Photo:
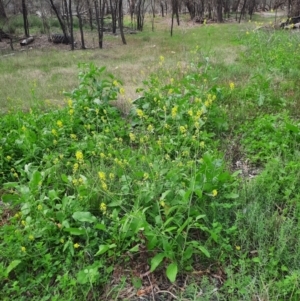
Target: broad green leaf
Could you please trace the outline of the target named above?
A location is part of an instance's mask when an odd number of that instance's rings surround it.
[[[65,183],[69,183],[69,180],[67,175],[66,174],[62,174],[61,177],[62,181]]]
[[[106,230],[106,226],[103,224],[99,224],[101,223],[97,224],[96,224],[94,228],[97,229],[105,231]]]
[[[15,260],[13,261],[12,261],[6,269],[5,274],[7,278],[9,274],[9,273],[21,263],[21,260]]]
[[[226,194],[223,196],[227,199],[235,199],[239,197],[239,195],[235,193],[228,193],[230,194]]]
[[[5,203],[14,203],[14,202],[19,200],[20,198],[21,197],[15,194],[5,194],[1,196],[1,200]]]
[[[193,244],[195,248],[199,249],[206,257],[210,258],[210,254],[208,250],[203,246],[199,245],[198,241],[197,243]]]
[[[68,232],[72,235],[83,235],[85,234],[85,230],[84,229],[74,228],[65,228],[64,231]]]
[[[172,263],[167,267],[166,274],[168,278],[172,283],[175,282],[178,271],[178,267],[176,263]]]
[[[156,254],[151,260],[151,267],[150,271],[153,272],[159,265],[165,257],[165,254],[163,253],[158,253],[160,254]]]
[[[137,245],[133,247],[130,249],[129,248],[129,252],[138,252],[139,250],[139,244],[137,244]]]
[[[116,244],[113,244],[109,245],[100,245],[99,248],[98,252],[94,255],[96,256],[101,255],[108,251],[110,249],[112,249],[116,247]]]
[[[89,212],[76,212],[71,216],[76,220],[82,222],[87,222],[92,223],[96,221],[98,219]]]

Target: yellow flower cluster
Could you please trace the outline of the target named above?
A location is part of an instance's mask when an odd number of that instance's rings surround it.
[[[178,110],[178,106],[176,106],[172,108],[171,113],[172,118],[175,118],[177,115]]]
[[[61,120],[58,120],[57,123],[56,123],[59,128],[63,127],[63,124]]]
[[[130,141],[134,142],[136,138],[134,134],[133,133],[129,133]]]
[[[143,111],[141,109],[137,109],[136,112],[139,117],[142,118],[145,116]]]
[[[107,210],[107,205],[106,204],[102,202],[100,205],[100,208],[99,206],[101,213],[102,211],[104,215],[105,214]]]
[[[78,162],[79,163],[83,163],[84,159],[83,158],[83,153],[80,151],[76,151],[76,154],[75,155]]]

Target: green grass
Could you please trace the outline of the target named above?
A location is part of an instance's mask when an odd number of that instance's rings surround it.
[[[0,296],[2,300],[123,300],[147,290],[155,282],[159,288],[157,294],[166,298],[175,295],[180,300],[300,300],[299,204],[300,200],[299,182],[299,61],[297,55],[300,43],[298,35],[288,31],[254,30],[255,23],[192,26],[186,22],[175,28],[175,35],[170,39],[167,19],[155,18],[155,32],[147,22],[143,33],[128,36],[128,45],[122,46],[118,37],[106,36],[106,46],[103,50],[69,51],[41,51],[36,49],[0,59],[0,78],[2,114],[0,121],[0,198],[0,225]],[[173,281],[176,289],[169,289]],[[92,33],[87,40],[92,43]],[[107,69],[98,67],[106,64]]]

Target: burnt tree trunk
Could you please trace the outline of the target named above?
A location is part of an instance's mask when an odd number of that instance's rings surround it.
[[[81,49],[86,49],[85,44],[84,38],[83,27],[82,17],[80,11],[79,4],[79,0],[76,7],[76,12],[79,23],[79,26],[81,38]]]
[[[62,19],[53,1],[54,0],[49,0],[50,5],[56,16],[60,24],[62,31],[64,35],[66,41],[68,39],[67,32],[65,24]]]
[[[223,1],[221,0],[217,0],[216,7],[217,5],[217,21],[218,23],[222,23],[223,21],[223,15],[222,11],[223,7]]]
[[[29,30],[28,15],[27,11],[26,0],[22,0],[22,11],[23,17],[24,29],[25,37],[29,37]]]
[[[89,23],[91,31],[93,31],[94,27],[93,26],[93,14],[92,7],[90,3],[90,0],[87,0],[88,11],[89,19]]]
[[[112,20],[112,33],[115,34],[116,34],[117,24],[117,0],[110,0],[110,4]]]
[[[70,26],[69,31],[70,29],[71,46],[71,50],[74,50],[74,41],[73,26],[73,21],[72,6],[72,0],[69,0],[69,5],[68,9],[69,13]]]
[[[101,38],[101,36],[103,32],[103,28],[101,28],[100,15],[98,6],[99,6],[98,0],[94,0],[94,2],[95,12],[97,25],[98,35],[99,48],[102,49],[103,47],[103,42]]]

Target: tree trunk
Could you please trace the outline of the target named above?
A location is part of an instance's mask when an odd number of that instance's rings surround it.
[[[22,0],[22,11],[23,17],[24,29],[25,37],[29,37],[29,31],[28,16],[26,4],[26,1],[24,0]]]
[[[118,20],[120,32],[123,44],[127,44],[126,41],[123,29],[123,8],[122,3],[123,5],[123,0],[119,0],[118,13]]]
[[[90,0],[87,0],[88,11],[89,17],[89,22],[91,31],[93,31],[93,16],[92,7],[90,3]]]
[[[102,49],[103,47],[101,36],[101,31],[103,31],[103,28],[101,28],[99,12],[98,5],[99,5],[98,0],[94,0],[95,12],[97,25],[98,35],[99,48]]]
[[[223,21],[223,12],[222,14],[223,6],[223,1],[221,0],[217,0],[217,21],[218,23],[222,23]]]
[[[3,19],[7,19],[7,17],[4,6],[3,1],[4,0],[0,0],[0,20]]]
[[[69,0],[69,5],[68,9],[69,13],[70,26],[69,31],[70,29],[71,46],[71,50],[74,50],[74,42],[73,27],[73,21],[72,6],[72,0]]]
[[[81,38],[81,49],[86,49],[85,44],[84,37],[83,28],[82,17],[81,17],[79,5],[79,0],[76,7],[76,11],[79,23],[79,26]]]
[[[54,4],[53,0],[49,0],[51,8],[52,8],[60,24],[62,31],[64,35],[66,41],[68,38],[68,37],[65,25],[55,5]]]

